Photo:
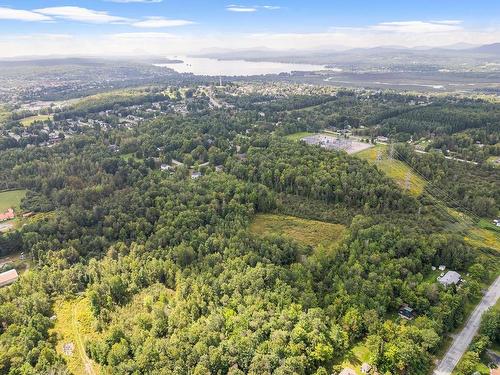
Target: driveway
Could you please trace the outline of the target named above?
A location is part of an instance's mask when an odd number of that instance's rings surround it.
[[[436,375],[450,375],[462,356],[466,351],[479,328],[482,314],[489,308],[494,305],[500,296],[500,275],[489,288],[478,305],[476,307],[469,318],[461,332],[455,337],[452,344],[432,374]]]

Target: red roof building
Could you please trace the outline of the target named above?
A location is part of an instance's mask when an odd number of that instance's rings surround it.
[[[2,213],[0,213],[0,222],[8,220],[13,219],[15,218],[15,214],[12,208],[9,208],[6,212]]]

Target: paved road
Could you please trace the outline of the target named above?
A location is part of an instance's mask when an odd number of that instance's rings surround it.
[[[469,346],[479,327],[482,314],[490,307],[494,305],[500,296],[500,275],[490,287],[479,304],[476,307],[469,318],[461,332],[455,337],[452,344],[443,358],[433,373],[435,375],[450,375],[462,356]]]

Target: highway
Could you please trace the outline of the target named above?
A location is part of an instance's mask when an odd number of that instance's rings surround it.
[[[500,275],[489,288],[478,305],[476,307],[469,318],[461,332],[455,337],[450,347],[443,358],[439,363],[433,373],[435,375],[450,375],[469,346],[478,330],[480,325],[482,314],[489,308],[494,305],[500,296]]]

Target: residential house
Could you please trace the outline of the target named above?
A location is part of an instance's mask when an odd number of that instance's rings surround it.
[[[0,222],[1,222],[13,219],[15,218],[15,214],[12,208],[9,208],[6,212],[2,213],[0,213]]]
[[[445,286],[455,285],[459,284],[462,280],[460,274],[455,271],[449,271],[445,274],[437,278],[438,282]]]

